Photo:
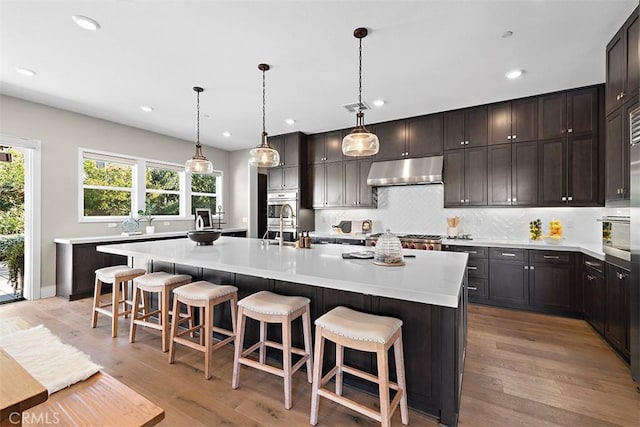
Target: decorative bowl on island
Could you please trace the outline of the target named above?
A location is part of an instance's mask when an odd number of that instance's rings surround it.
[[[187,232],[187,236],[193,241],[197,243],[198,246],[204,246],[213,245],[213,242],[221,236],[221,232],[212,230],[193,230]]]

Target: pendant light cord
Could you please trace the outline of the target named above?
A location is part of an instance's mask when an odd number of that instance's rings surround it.
[[[200,103],[199,99],[200,93],[201,92],[197,91],[197,136],[197,146],[200,146],[199,135],[200,113]]]
[[[266,133],[266,111],[265,107],[266,101],[266,95],[265,74],[265,70],[262,70],[262,90],[263,88],[262,95],[262,116],[263,134]]]
[[[358,110],[360,114],[362,111],[362,38],[359,38],[359,91],[358,106]]]

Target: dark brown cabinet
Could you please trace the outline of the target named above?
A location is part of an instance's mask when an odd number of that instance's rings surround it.
[[[306,135],[299,132],[269,137],[269,142],[278,152],[280,156],[280,165],[276,167],[267,169],[267,186],[268,190],[275,191],[286,189],[297,190],[303,186],[305,181],[302,178],[300,172],[307,156],[307,144]]]
[[[637,95],[640,82],[640,65],[638,48],[639,44],[640,26],[638,15],[638,9],[636,9],[623,25],[606,47],[606,84],[605,95],[606,113],[609,114],[627,102],[628,97]]]
[[[606,138],[605,161],[606,174],[605,175],[605,196],[606,200],[628,200],[630,196],[630,179],[629,156],[630,144],[629,113],[638,106],[638,97],[634,97],[627,103],[607,116],[606,121]]]
[[[545,139],[584,134],[592,134],[597,132],[598,95],[596,87],[589,87],[546,95],[539,97],[538,116],[538,139]]]
[[[526,251],[521,249],[499,248],[490,248],[489,275],[490,279],[489,288],[489,300],[495,304],[508,306],[519,305],[527,305],[529,302],[529,291],[528,268],[525,261]]]
[[[510,142],[518,142],[533,141],[537,140],[538,134],[538,127],[537,123],[538,115],[538,105],[537,98],[526,98],[513,101],[490,105],[488,108],[488,144],[502,144]]]
[[[544,206],[560,206],[564,205],[585,206],[598,205],[598,157],[597,136],[590,134],[580,136],[576,135],[566,138],[539,141],[539,203]]]
[[[600,334],[604,334],[605,316],[606,286],[604,272],[605,262],[589,257],[585,256],[583,262],[582,280],[583,290],[583,309],[585,318]]]
[[[489,146],[487,150],[488,165],[487,169],[488,179],[488,205],[496,206],[523,205],[536,205],[538,200],[538,165],[537,161],[538,147],[536,140],[515,144],[505,144]]]
[[[487,106],[480,106],[465,109],[452,111],[444,113],[444,149],[448,150],[466,147],[475,147],[487,145],[488,133],[488,113]]]
[[[339,131],[335,131],[331,132],[311,135],[309,137],[309,156],[308,163],[317,163],[341,161],[343,160],[342,147],[342,142],[343,132]]]
[[[630,286],[629,271],[620,267],[607,263],[606,272],[606,305],[605,336],[615,349],[628,358],[630,321],[629,305],[630,293]]]
[[[332,163],[310,165],[309,169],[310,175],[309,186],[310,184],[310,193],[312,196],[312,208],[344,207],[344,199],[344,162],[334,162]]]
[[[372,130],[378,137],[380,146],[379,151],[375,156],[375,160],[379,161],[400,159],[405,157],[406,139],[406,120],[398,120],[395,121],[380,123],[373,125],[370,130]]]
[[[443,151],[443,137],[444,133],[443,126],[443,114],[439,113],[408,119],[406,122],[406,139],[405,157],[420,157],[442,155]]]
[[[446,151],[444,155],[444,203],[445,207],[457,206],[487,206],[487,147],[465,149]]]
[[[360,207],[375,207],[374,188],[366,184],[369,170],[371,166],[372,160],[368,158],[366,159],[348,161],[344,162],[345,202],[345,206]]]
[[[462,246],[458,246],[455,251],[469,254],[469,259],[467,264],[468,278],[468,293],[469,301],[474,302],[483,302],[487,300],[489,288],[488,283],[489,277],[488,254],[488,248],[484,247]]]
[[[572,284],[574,275],[574,254],[569,252],[562,252],[531,250],[529,254],[529,304],[534,307],[545,310],[575,312],[576,299],[575,288]]]

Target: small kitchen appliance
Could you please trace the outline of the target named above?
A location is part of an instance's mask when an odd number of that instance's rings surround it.
[[[407,234],[402,235],[398,235],[402,248],[409,249],[429,250],[438,251],[442,250],[442,235]],[[368,236],[367,241],[367,246],[376,246],[382,233],[378,233]]]

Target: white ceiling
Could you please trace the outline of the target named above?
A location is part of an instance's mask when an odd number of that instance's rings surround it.
[[[371,105],[373,99],[386,99],[387,105],[367,111],[364,121],[371,123],[604,82],[605,76],[605,45],[637,5],[639,0],[419,1],[158,1],[146,0],[60,1],[0,0],[0,93],[192,141],[196,138],[195,84],[206,88],[201,97],[201,141],[205,144],[232,151],[258,145],[261,128],[261,74],[256,65],[264,61],[273,67],[267,74],[267,130],[271,136],[296,130],[311,133],[352,126],[356,118],[341,106],[357,100],[357,40],[351,35],[357,26],[368,27],[370,35],[363,40],[363,100]],[[100,22],[102,29],[92,32],[78,28],[70,18],[76,14],[86,15]],[[507,80],[503,74],[514,67],[527,70],[519,80]],[[14,67],[25,67],[38,72],[34,78],[18,74]],[[142,104],[154,107],[152,114],[140,111]],[[507,29],[515,32],[511,38],[500,38]],[[285,117],[297,120],[293,127],[284,123]],[[232,138],[222,137],[222,131],[232,132]]]

